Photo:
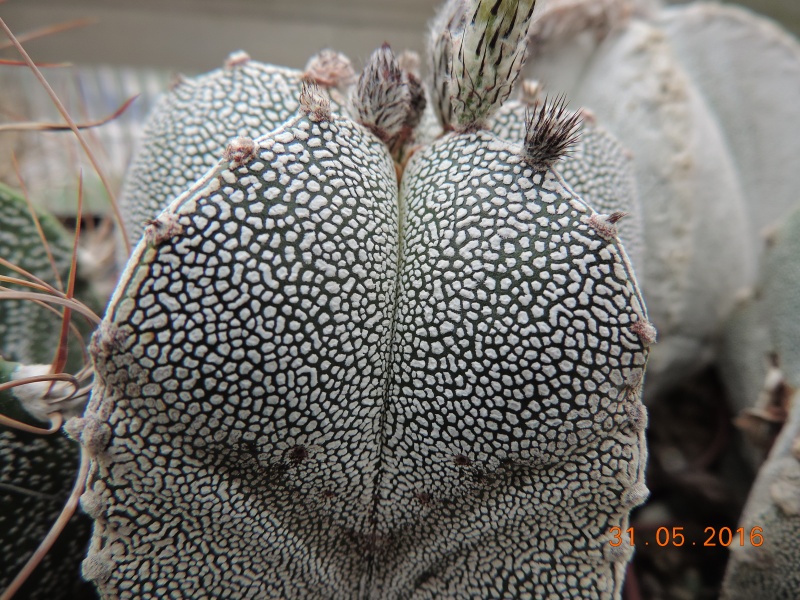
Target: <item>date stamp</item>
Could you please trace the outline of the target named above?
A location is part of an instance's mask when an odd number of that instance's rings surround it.
[[[732,545],[760,547],[764,542],[763,530],[760,526],[752,527],[749,531],[742,527],[733,530],[728,527],[706,527],[704,531],[705,539],[687,540],[683,527],[664,527],[656,529],[654,538],[645,540],[639,539],[639,543],[648,546],[652,543],[661,547],[671,546],[678,547],[686,545],[693,546],[716,547],[728,547]],[[610,545],[616,547],[626,544],[633,546],[637,543],[633,526],[623,531],[620,527],[612,527],[610,531],[611,535]]]

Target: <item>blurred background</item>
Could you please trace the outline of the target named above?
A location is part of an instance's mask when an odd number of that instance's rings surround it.
[[[20,33],[51,23],[86,17],[98,19],[97,25],[36,40],[27,46],[33,57],[42,61],[69,61],[79,64],[109,64],[142,67],[164,67],[189,72],[201,72],[217,67],[228,53],[245,48],[254,59],[302,69],[306,59],[321,48],[333,47],[349,56],[358,64],[381,42],[387,41],[395,48],[423,51],[425,26],[434,13],[438,0],[225,0],[141,0],[134,2],[123,0],[8,0],[0,8],[0,12],[11,28]],[[790,30],[800,34],[800,2],[793,0],[738,0],[737,3],[780,21]]]

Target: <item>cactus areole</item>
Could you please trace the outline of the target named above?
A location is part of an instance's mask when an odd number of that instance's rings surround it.
[[[408,154],[399,184],[396,166],[398,140],[415,138],[402,128],[420,122],[417,83],[384,47],[375,52],[346,107],[336,109],[324,86],[306,80],[295,92],[299,108],[286,122],[254,139],[233,139],[214,167],[145,228],[91,346],[98,378],[85,417],[69,424],[92,460],[82,506],[95,520],[94,538],[82,570],[106,598],[184,597],[189,598],[619,598],[631,547],[613,547],[612,527],[627,527],[629,510],[644,501],[645,411],[639,399],[644,368],[653,333],[627,256],[607,216],[596,214],[541,157],[573,133],[571,122],[544,123],[554,134],[505,141],[492,134],[490,110],[474,106],[475,98],[498,99],[469,77],[441,87],[462,92],[476,118]],[[445,31],[448,49],[461,48],[452,36],[503,26],[488,39],[521,40],[505,29],[526,26],[531,7],[513,9],[517,2],[462,2],[446,5],[466,26]],[[461,49],[433,60],[454,76],[479,67],[457,67]],[[497,77],[514,80],[517,71],[485,72],[480,85],[497,87]],[[501,20],[469,25],[499,3]],[[434,101],[460,115],[458,98]]]

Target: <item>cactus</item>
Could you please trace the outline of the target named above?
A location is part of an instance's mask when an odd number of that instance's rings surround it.
[[[773,363],[771,379],[765,378],[765,391],[772,401],[788,413],[786,422],[755,482],[739,525],[748,533],[758,528],[763,544],[734,546],[723,589],[723,597],[732,600],[756,596],[768,598],[793,597],[800,588],[800,552],[797,547],[800,536],[800,406],[796,390],[800,389],[800,332],[796,323],[797,303],[800,296],[800,269],[798,263],[800,252],[800,209],[796,209],[774,237],[767,253],[761,293],[751,301],[759,306],[757,310],[767,316],[768,333],[762,348],[761,364]],[[729,352],[735,360],[734,367],[742,362],[742,358],[754,359],[732,347]]]
[[[47,283],[56,286],[62,281],[66,281],[69,273],[71,245],[68,235],[54,218],[39,211],[34,220],[22,194],[0,183],[0,210],[3,216],[0,226],[0,258],[20,267]],[[3,309],[0,315],[0,357],[28,364],[51,362],[58,341],[60,317],[29,301],[19,300],[8,300],[3,302]],[[18,273],[0,264],[0,275],[8,277],[19,277]],[[37,221],[49,248],[49,255],[37,229]],[[7,288],[21,290],[19,286],[2,283]]]
[[[52,523],[58,516],[71,488],[79,453],[78,446],[61,435],[43,437],[0,424],[0,565],[0,589],[5,589],[14,575],[34,551]],[[68,235],[53,217],[41,211],[32,212],[21,193],[0,183],[0,257],[56,288],[69,280],[71,245]],[[3,299],[0,314],[0,385],[51,372],[49,362],[54,359],[60,336],[60,316],[28,300]],[[46,557],[34,581],[27,582],[20,592],[25,598],[91,597],[92,590],[76,576],[88,542],[91,525],[85,516],[71,521],[51,554]],[[0,390],[0,414],[34,427],[41,427],[50,421],[50,413],[60,409],[68,416],[83,409],[83,402],[68,402],[60,407],[49,403],[55,398],[68,396],[72,390],[71,386],[58,382],[41,382]],[[72,340],[70,366],[80,360],[80,350],[83,340]],[[0,264],[0,276],[19,279],[19,273]],[[4,281],[1,286],[13,292],[25,290],[22,286]]]
[[[305,72],[275,67],[254,61],[244,52],[237,52],[228,57],[224,68],[197,79],[180,78],[175,81],[169,94],[163,96],[153,109],[144,132],[144,140],[127,175],[121,199],[126,231],[134,242],[140,237],[147,221],[152,219],[176,196],[181,193],[218,161],[218,152],[231,138],[239,136],[254,138],[283,124],[298,108],[300,82],[306,80],[330,89],[336,99],[336,88],[350,82],[353,72],[348,60],[337,52],[324,51],[310,60]],[[334,109],[340,106],[334,98]]]
[[[13,577],[34,551],[60,513],[72,486],[79,454],[79,446],[62,435],[43,437],[0,426],[0,447],[3,457],[0,463],[0,565],[0,589],[5,590]],[[84,514],[70,522],[35,574],[20,590],[18,598],[43,599],[67,598],[75,600],[94,597],[90,586],[78,577],[81,562],[86,553],[91,527],[91,521]],[[5,407],[0,400],[0,410],[5,411]]]
[[[599,123],[591,111],[582,110],[580,116],[581,127],[580,134],[570,151],[558,164],[558,171],[580,197],[600,213],[624,215],[624,219],[618,226],[620,238],[633,265],[639,265],[643,260],[643,233],[642,214],[630,152],[622,146],[618,140]],[[499,109],[492,122],[491,131],[503,139],[521,139],[524,134],[526,111],[538,109],[537,118],[541,118],[546,101],[542,102],[540,85],[532,80],[523,83],[521,98],[517,101],[509,101]]]
[[[0,574],[0,589],[4,589],[16,571],[22,566],[58,515],[71,486],[79,451],[77,445],[60,436],[42,438],[0,425],[0,524],[0,563],[5,567]],[[55,287],[69,278],[71,245],[67,234],[53,217],[40,211],[32,212],[21,193],[0,183],[0,257]],[[0,312],[0,384],[49,372],[49,365],[41,365],[53,360],[59,341],[60,317],[39,305],[20,299],[4,300]],[[22,591],[30,597],[52,598],[76,581],[75,572],[87,544],[90,524],[85,520],[73,523],[55,553],[48,558],[37,585],[30,583]],[[50,385],[46,382],[0,391],[0,414],[38,427],[48,423],[51,410],[44,397]],[[0,276],[17,278],[20,274],[0,264]],[[21,286],[2,282],[4,288],[18,292],[25,290]],[[37,223],[41,227],[42,238],[37,229]]]
[[[614,0],[595,6],[577,1],[577,9],[563,10],[565,2],[557,2],[532,30],[532,73],[550,83],[549,93],[566,92],[596,112],[599,119],[633,151],[644,214],[645,253],[639,272],[652,317],[660,332],[660,343],[649,361],[648,380],[650,401],[706,362],[715,359],[727,389],[729,401],[752,440],[764,447],[775,444],[755,484],[740,524],[748,531],[761,526],[763,545],[734,545],[724,597],[788,598],[800,595],[797,578],[785,575],[797,571],[797,460],[791,449],[797,435],[796,356],[799,340],[793,325],[797,306],[797,250],[790,246],[797,216],[782,230],[763,269],[764,229],[776,226],[797,204],[798,173],[789,157],[797,154],[797,140],[784,132],[800,123],[800,45],[772,24],[741,9],[702,3],[660,10],[639,10],[643,18],[630,18],[634,3]],[[753,446],[744,447],[755,466],[763,459]]]
[[[662,336],[650,362],[648,388],[656,395],[714,358],[717,337],[733,309],[738,292],[754,284],[761,248],[760,230],[790,208],[796,197],[797,174],[781,157],[795,154],[796,141],[783,134],[787,123],[796,123],[800,117],[796,102],[800,60],[798,44],[776,28],[740,9],[701,3],[649,12],[649,18],[627,18],[634,7],[628,2],[628,10],[608,10],[588,21],[595,36],[580,35],[588,26],[571,11],[560,12],[557,7],[535,27],[530,73],[548,83],[547,93],[566,93],[572,100],[593,110],[600,121],[633,152],[638,189],[643,199],[645,252],[639,273],[652,318]],[[606,2],[611,8],[627,2]]]
[[[177,196],[157,217],[155,205],[91,345],[97,381],[84,417],[70,424],[92,461],[82,506],[95,520],[95,535],[82,571],[106,597],[146,597],[167,589],[186,595],[297,597],[513,596],[618,598],[631,549],[611,546],[611,527],[626,527],[629,511],[644,500],[645,412],[639,400],[648,347],[655,339],[628,258],[617,237],[616,216],[597,213],[574,193],[554,169],[572,142],[578,118],[544,105],[515,139],[500,139],[487,128],[519,72],[531,6],[502,1],[496,18],[487,2],[449,2],[438,22],[448,24],[433,43],[435,71],[432,101],[448,134],[411,151],[422,108],[413,75],[383,46],[369,60],[346,106],[294,73],[299,111],[284,124],[263,123],[260,138],[234,134],[215,165],[180,193],[157,181],[161,160],[149,159],[148,141],[128,185]],[[155,129],[177,131],[188,113],[212,120],[207,107],[187,105]],[[214,143],[175,132],[197,149],[160,145],[178,156],[196,155]],[[213,74],[185,86],[200,98],[217,84]],[[210,131],[222,131],[227,113],[215,110]]]

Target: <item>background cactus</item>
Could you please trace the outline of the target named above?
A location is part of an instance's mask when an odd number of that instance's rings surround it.
[[[800,120],[796,99],[800,65],[800,45],[770,23],[741,9],[704,3],[645,11],[646,18],[629,18],[637,3],[618,1],[603,4],[605,12],[578,1],[582,9],[565,10],[556,2],[534,27],[530,72],[545,82],[547,93],[567,93],[574,101],[591,109],[634,155],[638,188],[644,203],[644,236],[648,241],[640,270],[644,292],[662,339],[651,360],[648,385],[655,395],[714,358],[718,334],[733,308],[736,295],[754,284],[763,241],[760,232],[790,210],[796,201],[797,174],[785,157],[797,155],[796,140],[777,131]]]
[[[68,279],[72,244],[68,234],[54,218],[41,212],[33,216],[21,192],[0,184],[0,207],[3,217],[0,227],[0,258],[27,271],[42,280],[54,286],[62,285]],[[25,300],[6,300],[0,315],[0,355],[6,359],[29,364],[51,362],[58,344],[60,317],[41,306]],[[0,275],[7,277],[19,277],[19,273],[4,265],[0,265]],[[3,282],[2,286],[19,291],[24,288]],[[37,227],[37,220],[49,248],[48,252]]]
[[[72,487],[79,454],[78,446],[61,435],[44,437],[0,424],[0,565],[0,589],[4,589],[33,552],[58,516]],[[0,258],[23,269],[53,287],[64,289],[69,277],[72,250],[69,236],[52,216],[32,209],[19,192],[0,184]],[[61,319],[59,314],[29,300],[4,300],[0,314],[0,385],[27,377],[48,374],[53,360],[59,347]],[[19,598],[53,598],[67,596],[77,599],[94,597],[91,587],[75,577],[88,541],[91,525],[85,516],[71,522],[50,555],[46,557],[35,577],[22,588]],[[73,389],[57,381],[50,395],[50,381],[0,391],[0,415],[12,418],[31,426],[48,429],[49,414],[58,408],[49,404],[47,398],[68,395]],[[76,370],[81,361],[81,347],[86,341],[73,335],[67,369]],[[0,276],[20,278],[20,273],[0,264]],[[4,289],[19,292],[28,288],[5,281],[0,284]],[[78,414],[84,409],[82,403],[78,403]],[[41,229],[44,241],[37,230],[37,222]],[[75,410],[75,403],[64,410]]]
[[[758,476],[743,514],[741,524],[749,532],[756,526],[763,530],[764,544],[758,547],[747,546],[734,548],[726,576],[723,597],[733,599],[751,597],[754,593],[776,598],[793,595],[800,585],[797,577],[800,567],[800,553],[798,546],[800,519],[800,407],[795,392],[800,386],[798,355],[800,336],[796,322],[797,299],[800,295],[800,272],[798,268],[800,221],[800,212],[796,209],[778,231],[773,233],[766,256],[764,274],[758,294],[749,300],[749,309],[765,317],[752,323],[751,338],[762,342],[754,344],[757,350],[736,350],[742,346],[728,347],[727,366],[732,373],[737,367],[743,369],[745,384],[735,392],[740,395],[746,390],[761,401],[752,408],[765,412],[783,412],[786,422]],[[754,381],[746,377],[754,371],[746,368],[746,361],[751,361],[759,366]]]

